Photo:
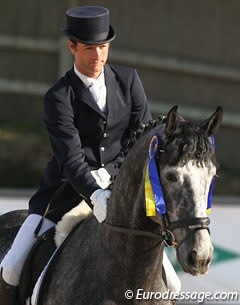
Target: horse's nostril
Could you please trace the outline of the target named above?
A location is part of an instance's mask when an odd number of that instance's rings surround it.
[[[211,262],[211,258],[208,258],[206,262],[206,266],[209,266]]]
[[[190,266],[195,270],[197,274],[202,274],[206,273],[209,267],[211,261],[211,257],[206,257],[200,256],[198,251],[194,250],[189,253],[187,261],[189,265]]]
[[[193,251],[189,254],[188,261],[189,265],[194,266],[196,265],[196,257],[197,253],[195,250]]]

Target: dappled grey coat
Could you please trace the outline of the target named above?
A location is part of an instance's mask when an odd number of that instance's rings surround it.
[[[43,214],[54,193],[67,178],[69,182],[59,197],[52,203],[47,217],[57,222],[64,214],[81,201],[82,195],[89,203],[89,198],[94,191],[99,188],[89,170],[105,167],[112,176],[117,174],[116,165],[119,161],[119,153],[124,141],[128,137],[131,130],[136,129],[140,122],[148,122],[151,118],[143,87],[136,71],[131,68],[106,64],[104,69],[107,92],[107,105],[108,115],[104,114],[99,108],[88,89],[75,73],[73,69],[67,72],[45,95],[45,122],[53,149],[53,157],[47,166],[37,192],[31,199],[29,205],[30,213]]]

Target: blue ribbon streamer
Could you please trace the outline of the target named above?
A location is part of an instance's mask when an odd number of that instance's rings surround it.
[[[214,184],[214,179],[212,179],[210,186],[208,195],[207,210],[210,210],[212,205],[212,196]]]
[[[207,210],[210,210],[212,205],[212,196],[214,184],[214,177],[211,182],[208,195]],[[214,135],[210,136],[211,142],[214,149],[215,149],[215,141],[213,136]]]
[[[157,212],[161,215],[166,213],[166,206],[163,194],[161,185],[155,160],[155,155],[157,151],[161,144],[160,136],[156,133],[152,138],[151,143],[149,149],[149,160],[150,158],[148,169],[149,167],[149,178],[153,192],[155,205],[156,207]]]

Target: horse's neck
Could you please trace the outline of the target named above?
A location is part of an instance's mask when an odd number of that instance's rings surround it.
[[[131,156],[123,164],[114,186],[110,204],[108,210],[107,223],[124,228],[143,230],[151,232],[158,226],[145,216],[145,210],[144,206],[145,202],[144,187],[145,171],[148,158],[148,148],[145,141],[140,146],[131,151]],[[117,247],[109,251],[115,255],[127,258],[121,262],[121,269],[116,272],[126,272],[133,276],[132,283],[137,283],[145,287],[149,284],[155,283],[154,276],[156,276],[155,269],[159,278],[158,284],[161,282],[163,246],[159,242],[159,238],[145,237],[119,232],[108,232],[107,240],[111,241],[109,245],[113,244]],[[145,279],[146,274],[148,280]]]
[[[147,237],[129,235],[117,232],[110,232],[108,231],[106,240],[108,241],[106,245],[108,249],[105,253],[107,253],[107,260],[114,266],[109,271],[109,277],[115,279],[115,287],[121,287],[125,286],[125,290],[129,289],[134,290],[141,288],[145,291],[161,291],[164,287],[162,272],[163,248],[163,243],[160,244],[158,239]]]
[[[147,158],[147,152],[136,156],[134,152],[132,152],[130,157],[125,160],[114,184],[114,188],[112,194],[110,203],[108,209],[107,221],[115,225],[128,227],[132,228],[141,226],[141,223],[145,221],[144,208],[144,170]]]

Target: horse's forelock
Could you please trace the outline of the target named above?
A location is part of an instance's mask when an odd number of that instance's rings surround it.
[[[197,166],[209,165],[210,161],[216,166],[216,161],[215,157],[214,148],[211,143],[206,133],[197,125],[191,122],[185,121],[179,124],[175,131],[164,139],[164,147],[165,153],[162,159],[165,164],[172,166],[180,165],[181,166],[185,165],[187,162],[191,160],[196,163]]]

